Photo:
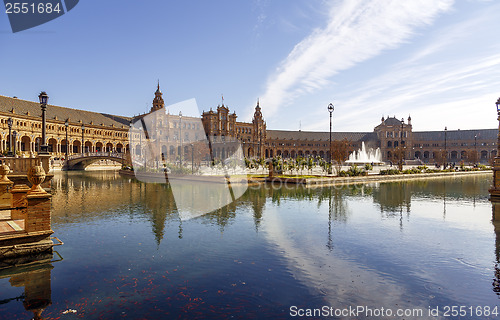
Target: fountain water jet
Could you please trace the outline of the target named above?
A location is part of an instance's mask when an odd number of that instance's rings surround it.
[[[361,149],[350,154],[348,159],[345,163],[352,164],[372,164],[370,163],[377,164],[381,164],[382,162],[382,156],[379,148],[375,149],[374,151],[371,147],[367,150],[363,141],[362,144]]]

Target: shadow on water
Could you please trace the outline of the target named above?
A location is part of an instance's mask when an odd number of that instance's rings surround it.
[[[57,251],[43,253],[35,256],[14,259],[10,259],[7,263],[4,259],[0,268],[0,279],[7,279],[12,287],[23,287],[23,293],[14,297],[1,297],[0,304],[1,311],[1,306],[16,301],[22,301],[23,308],[28,312],[33,313],[33,320],[44,319],[42,314],[52,303],[51,275],[54,267],[53,263],[63,260]],[[11,319],[19,318],[16,316],[12,316]],[[5,319],[9,316],[4,313]]]

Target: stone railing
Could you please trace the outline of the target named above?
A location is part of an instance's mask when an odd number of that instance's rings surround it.
[[[50,249],[54,245],[50,237],[53,232],[51,229],[51,194],[47,193],[40,185],[44,180],[46,176],[44,169],[39,165],[32,166],[26,173],[29,181],[32,185],[31,188],[24,184],[15,184],[6,175],[11,171],[7,165],[3,164],[0,167],[0,207],[1,209],[10,211],[10,217],[4,217],[3,222],[9,224],[15,231],[0,233],[0,259],[8,258],[23,255],[32,254]]]
[[[41,164],[45,171],[48,172],[50,168],[49,167],[49,156],[44,156],[40,156],[35,158],[31,157],[32,158],[24,158],[8,157],[0,158],[0,160],[10,168],[11,174],[26,174],[30,168]]]

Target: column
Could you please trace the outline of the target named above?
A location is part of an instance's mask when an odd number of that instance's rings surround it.
[[[25,231],[30,232],[51,231],[51,194],[47,193],[43,194],[28,194],[27,197],[28,206],[27,208],[25,224]]]

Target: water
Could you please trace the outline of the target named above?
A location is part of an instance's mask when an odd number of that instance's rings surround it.
[[[476,308],[497,307],[499,299],[493,287],[500,243],[500,232],[496,234],[492,220],[492,205],[487,198],[490,175],[318,189],[254,187],[235,203],[203,216],[186,221],[180,220],[168,186],[159,184],[145,184],[107,172],[72,172],[57,174],[54,179],[53,214],[53,231],[66,244],[55,248],[64,260],[27,269],[15,276],[0,277],[0,319],[32,319],[37,305],[23,302],[23,293],[48,298],[36,301],[44,319],[173,319],[288,318],[300,309],[330,307],[340,310],[362,306],[375,310],[422,310],[422,317],[403,317],[407,319],[430,318],[429,309],[440,308],[442,317],[446,306],[465,306],[463,319],[493,318],[476,316]],[[336,318],[366,318],[362,314]]]

